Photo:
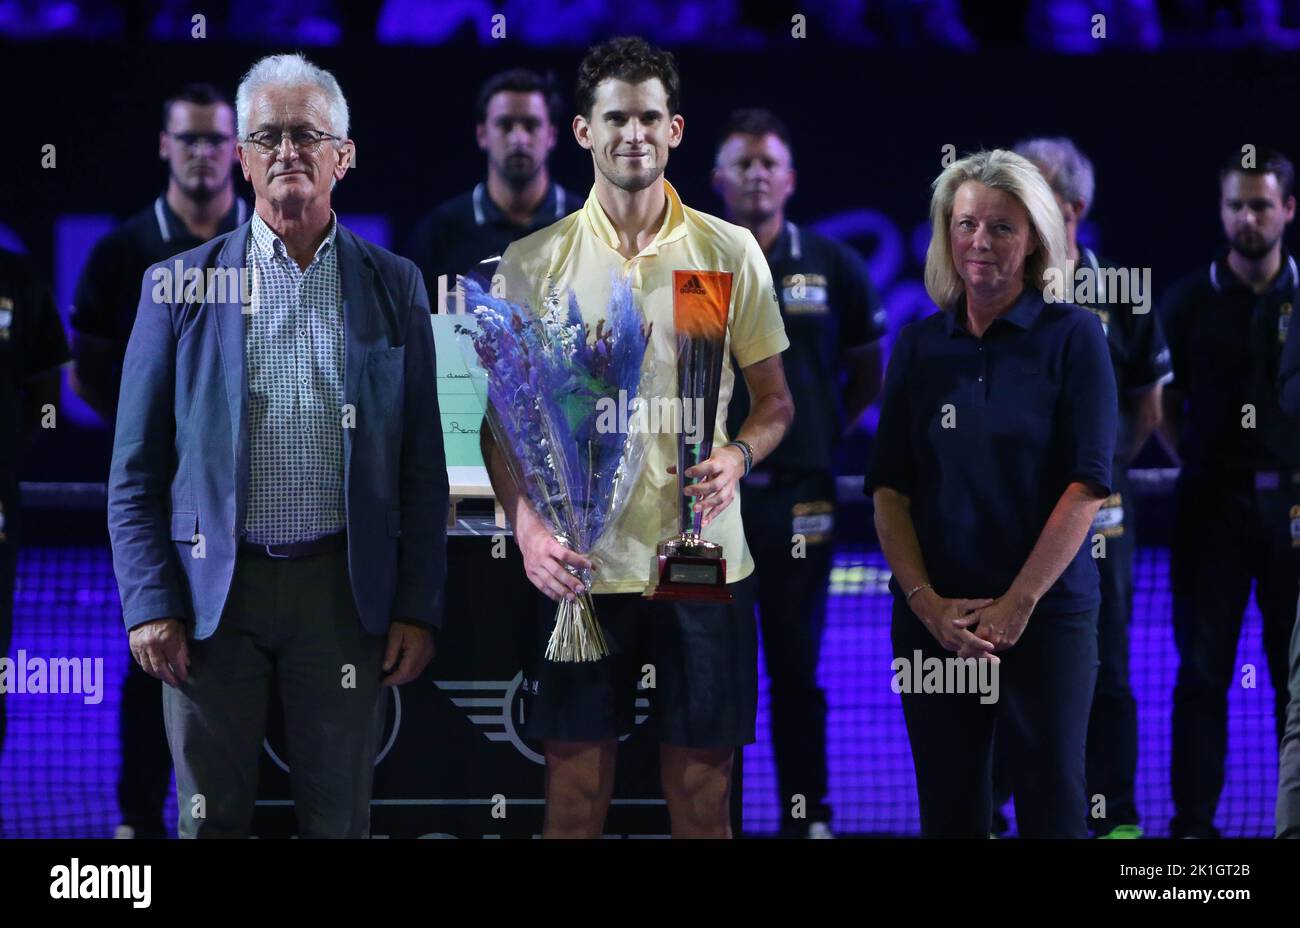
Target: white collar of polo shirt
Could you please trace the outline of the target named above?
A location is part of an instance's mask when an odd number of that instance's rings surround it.
[[[172,238],[169,224],[166,217],[167,213],[165,205],[164,195],[160,195],[154,202],[154,211],[161,238],[165,243],[170,243]],[[235,227],[241,226],[247,219],[247,206],[243,198],[235,197],[236,218]]]
[[[471,199],[476,226],[482,226],[487,222],[483,204],[486,193],[484,182],[479,182],[473,189]],[[547,192],[547,196],[552,188],[555,192],[555,202],[554,217],[557,221],[565,216],[565,201],[564,190],[552,180]],[[543,196],[543,203],[547,197]]]

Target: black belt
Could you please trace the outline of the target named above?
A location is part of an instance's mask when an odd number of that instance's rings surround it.
[[[347,535],[345,530],[336,533],[307,541],[284,544],[270,545],[240,541],[239,553],[276,559],[295,559],[347,548]]]

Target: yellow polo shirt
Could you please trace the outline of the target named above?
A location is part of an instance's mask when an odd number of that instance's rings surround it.
[[[676,396],[673,270],[731,271],[732,289],[714,439],[715,450],[729,440],[726,430],[727,411],[736,375],[732,359],[742,368],[783,352],[789,345],[766,258],[750,231],[683,205],[676,191],[665,181],[668,209],[655,239],[630,260],[619,254],[617,233],[597,200],[594,187],[581,210],[508,246],[497,272],[504,277],[506,299],[537,309],[554,288],[566,302],[573,292],[584,320],[593,325],[606,315],[613,271],[631,277],[634,300],[653,330],[646,363],[661,376],[649,390],[643,380],[643,393]],[[677,479],[666,470],[677,461],[678,435],[663,432],[651,435],[646,463],[621,518],[606,531],[605,554],[595,578],[594,593],[643,592],[649,584],[657,544],[679,533]],[[738,486],[735,500],[703,531],[703,538],[723,546],[729,584],[748,576],[754,568],[742,527]]]

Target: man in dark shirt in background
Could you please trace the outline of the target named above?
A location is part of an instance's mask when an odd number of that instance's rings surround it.
[[[1180,661],[1174,697],[1171,776],[1175,813],[1170,830],[1174,837],[1217,837],[1214,819],[1223,782],[1227,743],[1228,688],[1242,678],[1236,659],[1243,616],[1254,580],[1280,738],[1287,703],[1288,643],[1295,620],[1300,568],[1300,424],[1280,408],[1276,387],[1281,357],[1300,282],[1296,263],[1283,246],[1282,237],[1295,212],[1293,165],[1282,154],[1260,147],[1249,154],[1235,153],[1220,171],[1220,216],[1230,248],[1207,267],[1174,284],[1162,305],[1162,316],[1171,351],[1175,378],[1166,389],[1166,437],[1181,458],[1172,553],[1175,637]]]
[[[132,328],[144,271],[151,265],[192,248],[239,225],[249,217],[248,204],[235,197],[231,173],[234,165],[234,115],[229,103],[210,84],[192,84],[181,89],[163,104],[163,126],[159,136],[159,158],[168,164],[168,185],[164,192],[97,243],[78,282],[70,321],[73,332],[74,375],[71,382],[77,394],[111,426],[116,411],[121,363]]]
[[[561,101],[550,80],[520,67],[493,76],[480,88],[476,108],[478,146],[487,156],[487,178],[471,190],[440,205],[418,221],[404,253],[420,267],[436,313],[448,311],[448,295],[455,291],[455,276],[475,272],[489,280],[498,259],[510,243],[555,222],[579,208],[585,198],[570,193],[551,180],[547,162],[556,142],[556,126],[569,122],[562,117]]]
[[[721,135],[712,182],[725,203],[727,220],[749,228],[766,254],[790,345],[782,357],[796,413],[788,434],[775,451],[742,482],[742,517],[759,581],[759,604],[765,659],[771,683],[771,721],[784,835],[816,838],[831,837],[825,743],[826,699],[816,677],[832,562],[835,502],[834,451],[842,435],[853,428],[880,388],[880,342],[886,320],[862,260],[851,249],[787,220],[783,210],[795,187],[790,137],[785,125],[767,110],[751,109],[733,112]],[[749,394],[739,378],[729,410],[728,434],[735,435],[749,410]]]
[[[152,203],[99,241],[93,250],[77,286],[71,317],[75,365],[71,381],[74,390],[111,428],[116,414],[122,363],[140,297],[143,273],[152,265],[196,246],[243,223],[250,215],[248,205],[234,194],[232,172],[235,162],[235,115],[228,101],[209,84],[186,85],[163,104],[163,127],[159,136],[159,158],[168,164],[168,187]],[[121,707],[122,766],[117,794],[123,819],[117,837],[163,837],[162,809],[172,768],[162,719],[161,684],[128,658],[129,669],[124,683]],[[101,466],[107,477],[108,461]]]
[[[61,382],[58,373],[70,358],[64,332],[49,287],[24,256],[0,249],[0,656],[8,655],[13,631],[13,601],[16,579],[20,525],[20,506],[18,480],[20,453],[29,434],[42,427],[56,427]],[[4,690],[0,688],[0,755],[3,751],[6,724]]]

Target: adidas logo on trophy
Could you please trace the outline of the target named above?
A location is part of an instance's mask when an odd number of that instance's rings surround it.
[[[679,288],[678,293],[693,295],[706,295],[707,292],[695,274],[691,274],[688,280]]]

